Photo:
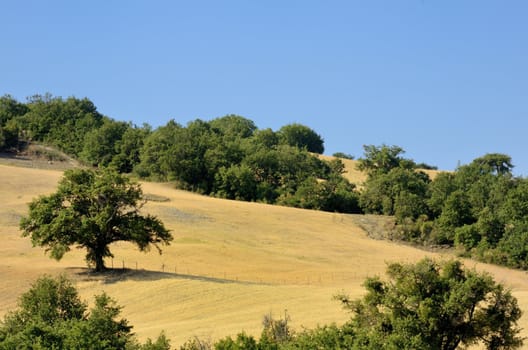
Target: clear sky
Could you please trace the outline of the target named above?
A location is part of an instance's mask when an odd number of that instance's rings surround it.
[[[407,157],[449,170],[492,151],[512,156],[516,175],[528,175],[528,0],[388,0],[338,1],[286,0],[134,1],[130,0],[54,1],[3,0],[0,11],[0,95],[10,94],[21,101],[33,94],[48,92],[56,96],[89,97],[100,112],[115,119],[161,126],[172,118],[183,125],[197,118],[207,120],[228,114],[237,114],[253,120],[259,128],[277,128],[295,122],[310,126],[325,139],[326,154],[342,152],[361,157],[364,144],[397,145],[405,149]]]

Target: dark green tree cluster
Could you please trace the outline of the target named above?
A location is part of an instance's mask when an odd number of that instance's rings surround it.
[[[434,221],[430,237],[433,241],[453,245],[463,250],[466,254],[486,261],[524,269],[528,268],[528,247],[525,243],[528,231],[528,186],[527,179],[513,176],[511,158],[503,154],[488,154],[476,159],[471,163],[460,167],[454,173],[441,175],[431,183],[431,195],[429,201]]]
[[[427,206],[428,188],[430,181],[428,175],[417,169],[417,165],[411,160],[402,157],[404,151],[401,147],[383,145],[379,147],[370,145],[365,147],[365,157],[358,159],[358,169],[366,172],[368,176],[360,197],[361,208],[367,213],[390,215],[395,215],[400,223],[405,218],[417,219],[421,214],[427,214]]]
[[[96,296],[93,308],[88,311],[87,306],[79,297],[77,291],[71,282],[63,276],[55,278],[44,276],[36,281],[29,290],[21,296],[17,310],[9,312],[0,323],[0,349],[94,349],[166,350],[170,349],[170,343],[162,333],[156,341],[148,340],[145,344],[141,344],[133,337],[132,328],[126,319],[118,319],[121,309],[114,300],[104,293]]]
[[[116,121],[99,113],[91,100],[72,97],[64,99],[47,94],[29,97],[27,103],[20,103],[8,95],[0,98],[0,151],[19,148],[29,141],[53,146],[91,166],[114,169],[121,173],[134,173],[141,178],[174,182],[181,188],[224,198],[275,203],[306,208],[345,212],[358,212],[358,195],[353,185],[341,177],[336,171],[342,171],[338,166],[319,159],[313,155],[324,152],[324,142],[320,135],[308,127],[297,123],[286,125],[276,131],[269,129],[259,130],[251,120],[237,115],[229,115],[208,121],[197,119],[183,126],[173,120],[154,130],[147,124],[140,127],[124,122]]]
[[[151,133],[145,140],[144,145],[140,152],[140,162],[134,170],[140,177],[166,181],[175,181],[182,188],[229,199],[275,203],[315,209],[338,210],[338,206],[350,212],[358,210],[353,186],[340,176],[336,176],[337,167],[314,156],[311,152],[319,152],[323,150],[323,141],[314,131],[305,126],[298,124],[288,125],[275,132],[270,129],[258,130],[252,121],[240,116],[229,115],[206,122],[198,119],[189,123],[184,127],[173,121]],[[303,193],[313,192],[312,199],[302,200]],[[343,197],[343,201],[339,202],[339,197]],[[355,202],[347,197],[354,197]]]
[[[467,255],[489,262],[526,269],[528,265],[528,188],[527,179],[513,176],[511,158],[503,154],[487,154],[474,160],[469,164],[460,166],[456,171],[439,173],[432,181],[413,161],[402,157],[403,150],[398,146],[365,146],[365,157],[360,159],[358,167],[367,172],[368,176],[360,196],[360,206],[367,213],[394,215],[398,224],[397,238],[417,243],[454,246]]]
[[[28,112],[28,107],[24,104],[18,102],[12,97],[8,95],[0,97],[0,151],[5,150],[17,149],[19,146],[19,138],[20,128],[18,120]]]
[[[390,281],[383,281],[377,277],[367,279],[364,284],[367,290],[366,296],[359,300],[352,301],[345,295],[338,296],[345,308],[354,313],[348,328],[353,332],[350,349],[427,349],[452,350],[478,344],[487,349],[519,349],[523,343],[517,323],[521,315],[516,299],[502,285],[498,284],[487,274],[465,269],[459,261],[450,261],[439,264],[427,258],[415,264],[390,263],[386,271]]]

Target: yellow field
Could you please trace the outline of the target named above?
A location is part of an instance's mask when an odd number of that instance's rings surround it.
[[[105,291],[123,306],[122,315],[129,320],[139,338],[156,337],[163,329],[175,346],[194,336],[212,340],[243,331],[259,336],[263,315],[270,313],[279,318],[287,310],[296,329],[334,322],[341,323],[349,317],[331,297],[343,290],[358,298],[363,292],[361,284],[366,276],[383,274],[387,262],[394,261],[412,262],[427,256],[440,256],[403,245],[370,239],[356,224],[358,216],[302,210],[261,204],[222,200],[175,190],[166,184],[143,183],[143,193],[169,199],[163,202],[148,202],[143,210],[158,216],[172,230],[175,240],[160,256],[155,249],[146,254],[137,252],[131,244],[119,243],[111,246],[116,258],[107,261],[107,266],[117,268],[127,267],[124,272],[116,271],[103,277],[91,274],[85,268],[83,251],[73,250],[60,262],[49,259],[41,248],[32,248],[29,239],[20,237],[18,221],[27,211],[27,203],[39,195],[53,192],[63,173],[56,171],[0,166],[0,234],[2,238],[0,249],[0,317],[15,306],[17,298],[39,275],[65,273],[74,278],[83,298],[91,301],[94,294]],[[528,283],[526,273],[467,261],[469,266],[489,271],[500,281],[512,288],[522,308],[528,311]],[[522,317],[521,326],[527,329],[528,317]]]
[[[358,161],[356,160],[346,159],[340,158],[343,163],[345,167],[345,172],[343,176],[352,183],[358,185],[360,189],[361,186],[367,178],[367,174],[357,169]],[[432,181],[440,171],[436,170],[420,169],[429,176]],[[335,158],[331,156],[319,155],[319,159],[320,158],[324,160],[330,160]]]

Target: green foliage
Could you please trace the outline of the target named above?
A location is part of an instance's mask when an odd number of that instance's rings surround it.
[[[253,121],[243,117],[235,115],[226,115],[226,116],[214,119],[209,122],[209,125],[219,133],[225,136],[233,139],[240,138],[250,138],[257,129],[257,128]]]
[[[503,264],[517,267],[528,268],[524,260],[522,235],[527,233],[525,222],[528,215],[528,182],[522,178],[514,178],[511,172],[513,165],[509,156],[495,153],[482,156],[467,165],[460,166],[454,173],[439,173],[434,180],[430,181],[426,174],[416,170],[416,166],[413,161],[400,157],[404,150],[399,147],[379,146],[365,146],[365,157],[360,159],[358,168],[368,172],[368,177],[360,194],[359,203],[362,210],[368,213],[391,215],[395,216],[398,227],[393,237],[417,243],[454,246],[458,247],[465,256],[475,257],[485,261]],[[306,201],[299,204],[313,206],[319,201],[312,199],[321,197],[314,181],[302,185],[302,197]]]
[[[135,127],[135,126],[126,128],[120,140],[117,140],[115,144],[115,154],[110,163],[110,167],[114,168],[121,173],[131,173],[136,165],[140,163],[140,151],[143,146],[145,141],[152,131],[150,125],[145,124],[141,127]]]
[[[365,283],[368,292],[362,299],[353,301],[344,295],[338,296],[345,308],[354,313],[351,323],[356,331],[354,343],[358,348],[371,349],[455,349],[461,345],[467,346],[479,343],[488,349],[514,349],[522,346],[522,339],[518,336],[519,330],[517,322],[521,315],[516,299],[502,285],[495,283],[489,275],[464,269],[459,261],[449,261],[440,265],[429,259],[425,259],[414,265],[394,263],[388,266],[387,274],[391,281],[385,282],[378,278],[368,278]]]
[[[182,126],[172,120],[164,126],[157,129],[151,133],[145,138],[143,146],[139,153],[140,163],[134,169],[137,174],[143,178],[149,178],[155,180],[168,181],[171,167],[172,146],[177,143],[179,139],[179,135],[182,131]]]
[[[260,130],[256,130],[251,140],[257,148],[261,147],[266,149],[270,149],[278,147],[279,142],[279,135],[270,129],[266,129]]]
[[[339,158],[353,160],[355,156],[341,152],[337,152],[333,154],[334,157]]]
[[[140,344],[134,341],[129,342],[126,347],[127,350],[171,350],[170,341],[165,335],[163,331],[154,342],[149,338],[144,344]]]
[[[361,212],[359,205],[359,195],[355,190],[355,186],[343,177],[344,166],[340,159],[336,159],[326,163],[328,171],[324,179],[318,179],[314,177],[308,177],[298,185],[294,194],[280,198],[279,203],[300,208],[321,210],[326,211],[335,211],[343,213],[357,213]]]
[[[305,149],[310,152],[321,154],[324,152],[324,142],[321,136],[314,131],[308,127],[300,124],[295,123],[284,126],[278,131],[280,143],[301,149]]]
[[[19,129],[15,122],[11,120],[6,123],[6,124],[2,126],[0,124],[0,150],[7,150],[14,149],[18,148],[19,143],[19,139],[18,135],[19,133]]]
[[[395,168],[402,167],[400,168],[410,169],[415,167],[413,162],[402,157],[400,155],[406,152],[399,146],[388,146],[384,144],[380,146],[368,145],[364,145],[364,157],[358,159],[358,163],[357,168],[362,171],[365,171],[371,177],[381,174],[386,174]]]
[[[216,350],[259,350],[265,348],[260,347],[255,339],[251,336],[249,336],[244,333],[239,333],[234,341],[231,337],[227,337],[215,343],[214,348]]]
[[[18,147],[19,126],[16,120],[25,114],[29,111],[27,106],[17,101],[10,95],[5,95],[0,98],[0,150],[6,150]]]
[[[355,332],[351,326],[348,323],[340,327],[336,326],[335,324],[322,326],[312,330],[308,329],[296,334],[295,337],[286,343],[281,345],[280,349],[283,350],[306,349],[326,349],[339,350],[352,349],[354,345],[354,338]]]
[[[229,168],[221,167],[215,176],[215,180],[216,196],[223,198],[249,201],[257,199],[257,182],[253,170],[248,166],[243,164],[241,165],[233,165]]]
[[[65,99],[47,94],[31,96],[25,105],[6,95],[0,99],[0,149],[15,148],[27,141],[37,141],[46,146],[54,146],[88,165],[101,168],[111,168],[121,173],[134,173],[141,178],[174,182],[177,187],[219,197],[300,206],[332,211],[357,212],[357,194],[353,185],[344,181],[333,179],[329,181],[330,171],[328,165],[308,152],[322,153],[324,149],[322,137],[309,127],[299,124],[286,125],[276,132],[270,129],[258,130],[253,121],[238,115],[227,115],[207,122],[199,119],[190,122],[184,127],[171,120],[165,126],[152,130],[148,125],[138,128],[128,123],[116,121],[100,114],[91,100],[72,97]],[[314,198],[302,198],[307,186],[314,179],[321,182],[316,185],[318,197],[313,205],[306,205]]]
[[[133,342],[131,327],[126,319],[118,319],[121,309],[115,302],[104,293],[95,297],[95,306],[88,312],[85,303],[81,301],[76,290],[70,281],[63,276],[55,278],[45,276],[38,279],[27,292],[21,296],[17,310],[9,312],[0,324],[0,349],[124,349]]]
[[[393,215],[397,214],[397,220],[402,221],[406,216],[414,219],[423,214],[427,214],[427,207],[426,203],[428,192],[428,185],[430,181],[426,174],[415,170],[397,167],[391,169],[387,172],[378,172],[368,178],[362,191],[360,197],[360,204],[364,211],[371,213],[389,215]]]
[[[448,172],[443,172],[438,174],[435,178],[429,185],[429,192],[430,196],[427,200],[427,203],[433,217],[435,218],[439,216],[442,212],[444,204],[449,196],[453,192],[457,189],[454,179],[455,174]]]
[[[127,123],[110,120],[107,119],[99,128],[92,130],[86,134],[82,151],[79,155],[82,160],[93,166],[107,167],[119,151],[117,145],[125,133],[130,127]]]
[[[474,160],[472,164],[477,167],[483,172],[487,173],[491,173],[497,175],[502,175],[511,174],[513,167],[512,161],[510,156],[503,154],[495,153],[487,154]]]
[[[78,156],[84,147],[84,139],[86,134],[102,125],[103,121],[103,116],[97,110],[94,104],[89,99],[79,99],[71,97],[65,100],[59,97],[52,97],[49,93],[43,96],[37,95],[30,98],[27,104],[29,111],[22,116],[19,120],[20,126],[26,136],[31,140],[44,142],[56,146],[66,153],[74,156]]]
[[[30,236],[34,246],[44,246],[52,257],[58,260],[74,245],[87,249],[86,261],[95,267],[96,271],[105,270],[104,258],[112,256],[108,246],[114,241],[129,241],[135,243],[141,251],[148,250],[152,244],[161,252],[158,244],[167,244],[172,240],[172,236],[159,219],[150,215],[144,216],[139,214],[142,192],[140,186],[127,178],[109,170],[99,172],[79,169],[66,171],[59,184],[57,192],[47,196],[42,196],[30,203],[28,217],[22,218],[20,225],[24,236]]]
[[[516,268],[528,269],[528,221],[516,222],[507,226],[504,235],[498,244],[497,248],[493,251],[493,254],[488,254],[488,259],[492,262]]]
[[[140,154],[140,162],[134,169],[139,176],[155,179],[175,181],[179,187],[217,196],[223,198],[272,203],[335,211],[357,212],[357,196],[352,185],[345,181],[339,172],[339,178],[331,178],[333,171],[330,165],[307,152],[304,146],[291,146],[284,141],[284,135],[296,135],[294,131],[306,131],[305,127],[295,125],[276,133],[269,129],[258,131],[252,121],[239,116],[229,115],[207,122],[196,120],[183,127],[173,122],[152,132],[145,142]],[[311,198],[299,198],[304,195],[306,187],[313,179],[321,179],[326,183],[317,187],[317,193],[322,193],[324,198],[313,205],[303,204],[310,202]]]

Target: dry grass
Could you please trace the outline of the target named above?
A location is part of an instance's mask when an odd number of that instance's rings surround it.
[[[345,173],[342,175],[351,182],[361,187],[364,182],[365,182],[367,178],[367,174],[357,169],[358,161],[356,160],[346,159],[340,158],[345,166]],[[420,170],[424,172],[433,180],[441,171],[437,170],[432,170],[422,169]],[[319,155],[320,159],[329,160],[336,158],[331,156]]]
[[[243,331],[256,335],[261,331],[262,316],[270,312],[279,317],[286,310],[292,318],[292,325],[298,329],[333,322],[341,323],[349,317],[331,297],[343,290],[358,298],[363,292],[361,284],[366,276],[381,275],[388,261],[415,261],[425,256],[441,257],[436,254],[389,242],[370,239],[355,223],[358,219],[354,216],[216,199],[175,190],[166,184],[144,183],[143,190],[153,198],[161,198],[165,201],[149,201],[143,210],[160,217],[173,232],[175,241],[160,255],[154,250],[146,254],[138,252],[129,243],[116,243],[112,247],[115,258],[106,262],[117,270],[104,276],[93,275],[84,268],[83,251],[72,250],[60,263],[49,259],[40,248],[32,248],[28,239],[19,237],[18,219],[27,212],[27,203],[36,196],[54,191],[61,172],[0,166],[0,233],[3,239],[0,248],[0,279],[5,282],[0,285],[0,317],[15,306],[17,297],[41,274],[67,273],[74,278],[83,298],[91,301],[93,295],[105,291],[123,306],[123,316],[129,319],[140,339],[155,337],[164,329],[176,346],[193,336],[214,339]],[[524,272],[468,262],[469,266],[488,271],[498,280],[512,288],[523,309],[528,309],[528,281]],[[523,329],[528,326],[528,318],[524,317],[521,322]],[[123,262],[128,269],[120,272]]]

